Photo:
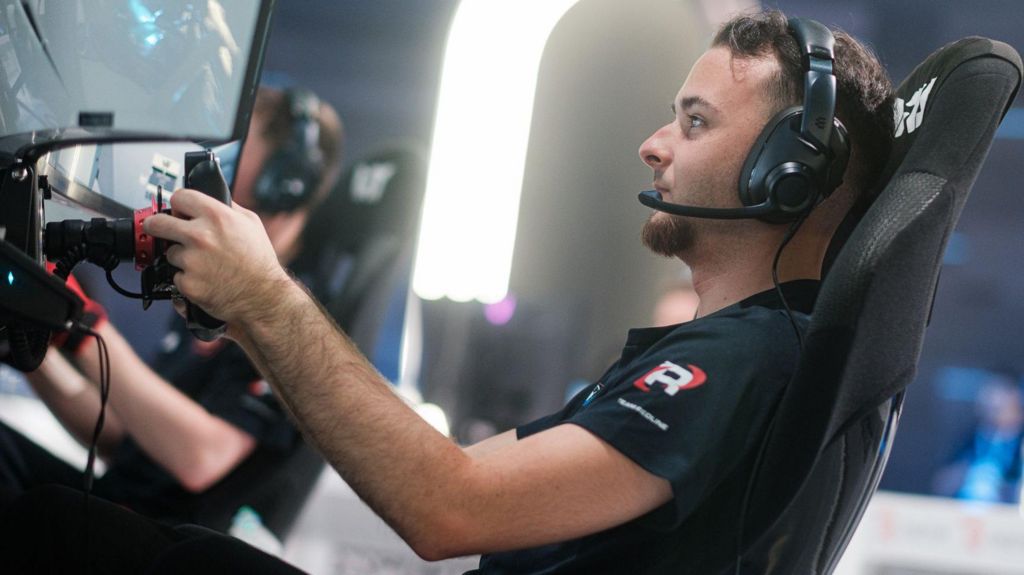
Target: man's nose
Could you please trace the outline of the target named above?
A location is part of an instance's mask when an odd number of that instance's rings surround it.
[[[668,124],[654,133],[646,140],[642,144],[639,149],[639,154],[643,162],[654,169],[662,168],[671,161],[671,157],[669,149],[665,144],[665,131],[668,126]]]

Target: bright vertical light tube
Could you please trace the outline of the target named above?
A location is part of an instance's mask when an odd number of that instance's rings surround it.
[[[425,300],[446,297],[456,301],[478,300],[487,303],[498,302],[507,294],[538,70],[546,41],[559,19],[579,0],[462,0],[456,12],[449,34],[442,74],[413,281],[414,292]]]

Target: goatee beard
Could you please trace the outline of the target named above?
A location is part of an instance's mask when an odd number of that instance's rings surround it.
[[[654,253],[667,257],[676,257],[692,248],[694,241],[694,231],[690,222],[685,217],[666,214],[659,218],[659,212],[653,212],[642,227],[641,236],[643,244]]]

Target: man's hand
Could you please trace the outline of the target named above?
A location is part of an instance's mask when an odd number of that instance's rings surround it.
[[[195,190],[181,189],[174,193],[170,201],[174,216],[156,214],[146,219],[143,229],[151,235],[175,242],[166,252],[167,262],[182,270],[174,275],[174,282],[183,295],[210,314],[229,323],[237,323],[258,315],[261,308],[271,302],[281,282],[291,282],[290,277],[281,266],[259,218],[255,213],[236,204],[229,207]]]

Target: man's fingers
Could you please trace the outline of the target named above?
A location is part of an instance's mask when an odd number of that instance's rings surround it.
[[[184,242],[188,236],[188,231],[189,222],[177,217],[165,214],[154,214],[143,221],[143,229],[147,234],[164,239],[180,243]]]
[[[181,253],[182,251],[182,246],[178,245],[174,245],[167,248],[165,255],[167,262],[180,270],[185,268]]]
[[[198,191],[186,188],[177,190],[171,197],[170,202],[173,214],[178,217],[187,218],[193,218],[205,214],[211,210],[218,209],[214,206],[224,205],[218,201],[211,197]]]

